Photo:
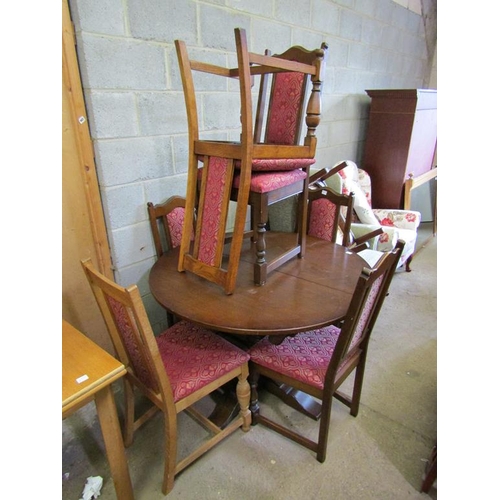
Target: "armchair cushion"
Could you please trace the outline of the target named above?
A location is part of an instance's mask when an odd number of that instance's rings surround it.
[[[410,229],[415,231],[420,224],[421,218],[420,212],[408,210],[396,209],[373,209],[374,215],[382,226],[393,226],[402,229]]]
[[[361,222],[365,224],[371,224],[376,226],[380,226],[379,221],[372,211],[369,196],[362,186],[359,181],[359,170],[355,163],[351,161],[346,161],[347,167],[340,171],[339,174],[343,181],[342,184],[342,194],[354,193],[354,201],[353,205],[354,211]]]

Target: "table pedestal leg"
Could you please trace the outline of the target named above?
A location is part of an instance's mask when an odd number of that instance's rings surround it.
[[[95,394],[95,400],[97,412],[106,449],[108,459],[114,483],[116,493],[118,500],[134,500],[131,481],[129,473],[121,431],[111,386],[107,386]]]
[[[280,384],[270,379],[265,379],[265,389],[279,398],[289,406],[309,417],[317,421],[318,421],[321,415],[321,405],[314,400],[311,396],[292,387],[285,384]]]

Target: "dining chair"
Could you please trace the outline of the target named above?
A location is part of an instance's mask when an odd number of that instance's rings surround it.
[[[356,237],[360,237],[376,229],[381,229],[382,233],[375,238],[370,240],[370,249],[383,252],[390,250],[394,247],[398,239],[404,240],[405,245],[397,268],[404,266],[407,272],[411,271],[410,265],[415,252],[418,230],[421,220],[421,214],[417,211],[391,208],[387,209],[377,208],[372,208],[371,201],[372,194],[370,177],[367,172],[360,168],[352,161],[345,161],[342,168],[326,179],[325,183],[336,192],[344,193],[355,192],[355,198],[351,228]]]
[[[157,258],[161,257],[164,252],[180,246],[182,235],[185,213],[186,198],[177,195],[169,197],[164,203],[154,204],[148,201],[147,207],[150,224],[156,252]],[[193,228],[191,228],[191,239],[193,239]]]
[[[164,253],[180,246],[182,235],[185,213],[185,198],[177,195],[169,197],[164,203],[154,204],[148,201],[147,206],[148,214],[157,258],[160,258]],[[172,326],[176,320],[175,316],[171,311],[167,310],[167,322],[168,326]],[[191,242],[194,238],[194,221],[191,230]]]
[[[241,40],[237,36],[236,47],[238,68],[233,69],[190,59],[185,42],[175,39],[175,44],[182,82],[188,125],[188,172],[184,228],[180,245],[178,271],[188,271],[221,286],[228,295],[234,292],[246,222],[247,204],[250,186],[252,138],[252,115],[251,102],[245,97],[251,93],[251,78],[247,52],[242,49]],[[241,108],[240,109],[241,131],[240,142],[200,139],[200,123],[197,106],[197,97],[193,72],[200,72],[213,78],[237,78],[239,82]],[[237,197],[231,238],[225,255],[226,236],[235,161],[239,161],[240,190]],[[191,241],[189,228],[191,220],[195,220],[194,242]],[[200,160],[203,167],[197,168]],[[240,73],[239,68],[245,68]]]
[[[307,215],[307,234],[311,236],[342,245],[348,248],[352,242],[350,227],[352,216],[354,194],[350,193],[349,195],[338,194],[329,188],[309,188],[308,194]]]
[[[394,251],[385,253],[376,268],[362,270],[341,328],[333,325],[287,337],[278,345],[273,344],[267,336],[249,349],[250,359],[251,410],[253,424],[261,424],[315,452],[318,462],[324,462],[326,457],[332,402],[334,397],[350,408],[350,413],[354,418],[358,414],[369,340],[388,290],[404,244],[399,240]],[[284,423],[280,423],[263,415],[259,404],[257,386],[258,380],[261,375],[304,392],[321,401],[321,411],[317,441],[308,438]],[[351,396],[338,391],[342,384],[352,372],[356,372]]]
[[[323,209],[316,211],[313,230],[315,234],[311,235],[330,241],[334,241],[347,247],[364,259],[370,267],[374,267],[385,252],[371,248],[370,243],[384,232],[380,226],[356,236],[351,228],[353,218],[354,200],[354,192],[348,193],[346,189],[343,195],[331,189],[327,183],[328,179],[347,166],[347,162],[342,162],[333,167],[326,167],[312,173],[309,186],[309,199],[313,198],[311,193],[315,193],[314,198],[326,198],[322,201]],[[350,196],[352,201],[349,208],[340,207],[338,215],[338,226],[334,227],[336,211],[335,210],[335,196]],[[308,228],[308,235],[312,230]],[[315,204],[321,202],[315,200]]]
[[[267,281],[267,274],[297,255],[301,257],[305,255],[307,195],[309,180],[309,167],[314,164],[317,139],[315,133],[320,122],[321,106],[321,90],[328,46],[324,43],[317,49],[309,51],[300,46],[294,46],[280,54],[270,55],[271,51],[267,49],[264,55],[248,52],[244,30],[238,30],[235,35],[241,39],[242,50],[249,54],[240,60],[250,65],[251,75],[260,75],[260,83],[256,109],[253,155],[251,161],[252,169],[248,202],[251,208],[251,223],[256,254],[254,269],[254,282],[261,286]],[[293,196],[298,196],[296,217],[297,225],[295,229],[296,236],[286,249],[268,261],[266,257],[266,231],[269,215],[269,206]],[[240,176],[235,174],[231,198],[236,199],[240,189]],[[251,102],[252,94],[245,94],[245,99]],[[302,135],[304,126],[308,129],[302,141]],[[246,69],[239,66],[240,73]]]
[[[173,489],[175,476],[227,436],[241,427],[244,432],[250,429],[251,417],[249,409],[250,388],[248,382],[248,354],[212,332],[187,321],[180,321],[155,337],[152,330],[137,286],[121,287],[97,271],[88,258],[82,261],[82,265],[104,319],[118,358],[125,366],[128,374],[124,377],[125,403],[124,444],[129,447],[133,441],[134,432],[159,411],[163,412],[165,465],[162,491],[165,495]],[[222,430],[192,405],[233,379],[237,379],[236,393],[240,407],[239,416]],[[177,414],[185,412],[213,435],[185,457],[178,459],[177,454],[179,436]],[[136,418],[135,413],[134,388],[151,401],[152,406]]]

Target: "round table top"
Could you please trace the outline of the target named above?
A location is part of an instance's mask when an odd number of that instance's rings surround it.
[[[241,254],[236,287],[233,295],[226,295],[221,287],[189,272],[178,272],[177,267],[179,255],[178,249],[165,253],[152,267],[149,278],[150,291],[159,303],[178,317],[192,321],[210,329],[233,334],[252,335],[286,335],[323,327],[343,318],[346,313],[360,273],[366,264],[361,257],[339,245],[308,236],[305,257],[292,259],[270,273],[265,284],[259,287],[253,283],[253,264],[254,260],[253,245],[244,245]]]

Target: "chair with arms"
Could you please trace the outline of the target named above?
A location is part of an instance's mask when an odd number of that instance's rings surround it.
[[[241,249],[245,230],[247,206],[250,184],[252,143],[251,101],[246,97],[251,91],[251,79],[247,53],[237,36],[236,44],[238,63],[238,69],[231,69],[190,59],[185,43],[179,40],[175,41],[183,88],[188,122],[189,159],[184,228],[181,241],[178,270],[191,272],[217,284],[223,288],[226,294],[234,293]],[[193,71],[212,75],[217,78],[238,78],[240,87],[241,117],[241,142],[201,140]],[[240,189],[237,197],[233,233],[229,247],[229,256],[224,260],[224,246],[226,242],[226,232],[234,170],[236,161],[239,162]],[[195,220],[194,242],[190,240],[190,220]],[[198,169],[198,163],[201,159],[204,168]]]
[[[180,321],[155,338],[137,286],[121,287],[98,272],[88,258],[82,265],[104,319],[118,357],[128,371],[124,379],[125,397],[125,447],[132,444],[134,432],[159,410],[164,413],[164,447],[165,461],[162,491],[164,495],[173,489],[175,476],[203,454],[227,436],[241,427],[245,431],[249,430],[251,418],[249,410],[248,355],[243,351],[212,332],[186,321]],[[222,430],[192,406],[192,405],[233,379],[237,379],[237,395],[240,407],[239,416]],[[177,424],[177,414],[184,411],[214,435],[186,457],[178,461],[177,452],[178,431]],[[154,405],[136,419],[134,413],[134,388],[149,399]]]
[[[371,183],[369,175],[352,161],[345,161],[335,166],[336,171],[333,175],[323,176],[325,183],[336,192],[346,194],[350,192],[355,192],[354,211],[354,216],[351,229],[357,239],[375,230],[382,230],[382,234],[370,240],[370,249],[383,252],[392,250],[398,239],[404,240],[405,244],[398,267],[405,265],[406,272],[411,271],[410,265],[415,249],[418,229],[421,219],[421,214],[417,211],[398,209],[371,209]],[[338,169],[339,165],[343,167]]]
[[[261,75],[253,140],[252,171],[248,203],[251,207],[251,221],[256,251],[254,278],[256,284],[265,284],[268,273],[297,255],[303,256],[305,252],[306,218],[309,166],[315,163],[316,139],[315,132],[320,120],[321,104],[320,99],[327,47],[323,42],[320,49],[310,51],[298,46],[291,47],[283,53],[271,56],[268,49],[264,56],[248,52],[251,75]],[[272,257],[270,261],[266,260],[266,230],[269,206],[296,195],[298,196],[295,234],[284,251]],[[235,200],[240,188],[240,177],[236,174],[231,197]],[[301,146],[302,128],[305,124],[307,131]],[[271,89],[268,92],[269,80],[272,75]],[[249,93],[246,99],[252,99]],[[241,36],[242,29],[236,36]]]
[[[349,407],[352,417],[358,414],[369,340],[389,287],[404,244],[399,240],[394,250],[385,254],[374,269],[364,268],[359,278],[349,307],[341,328],[333,325],[287,337],[278,345],[272,344],[266,336],[248,351],[251,357],[250,364],[250,381],[252,390],[251,407],[253,423],[261,424],[304,446],[316,453],[316,457],[319,462],[325,462],[333,396]],[[257,386],[260,375],[293,387],[321,400],[322,407],[317,441],[312,440],[293,430],[287,425],[270,419],[262,414],[258,399]],[[352,397],[342,393],[338,389],[354,370],[355,375]]]
[[[320,118],[320,95],[326,46],[313,52],[295,47],[278,57],[249,53],[245,30],[236,27],[235,33],[238,67],[230,69],[189,59],[184,41],[175,41],[183,85],[189,128],[189,157],[186,214],[193,214],[197,206],[195,244],[190,246],[188,233],[184,231],[180,249],[179,271],[188,270],[223,286],[227,295],[234,291],[239,260],[246,222],[246,208],[249,203],[253,214],[252,227],[257,235],[255,239],[256,257],[254,282],[264,285],[268,272],[305,250],[305,205],[303,197],[298,239],[283,254],[266,263],[265,228],[268,204],[300,192],[307,193],[308,168],[314,161],[317,140],[315,134]],[[241,112],[241,142],[233,142],[200,140],[198,117],[192,70],[224,77],[239,79]],[[265,143],[254,143],[251,87],[253,75],[278,74],[276,81],[291,82],[292,91],[282,90],[280,99],[274,99],[268,122],[280,125],[272,134],[267,134]],[[311,75],[312,90],[307,106],[306,118],[307,132],[303,145],[296,144],[297,127],[296,111],[302,112],[305,95],[304,81]],[[222,265],[229,200],[236,201],[235,221],[226,269]],[[274,89],[282,86],[275,82],[270,95],[279,94]],[[203,161],[203,168],[198,168],[198,161]]]

